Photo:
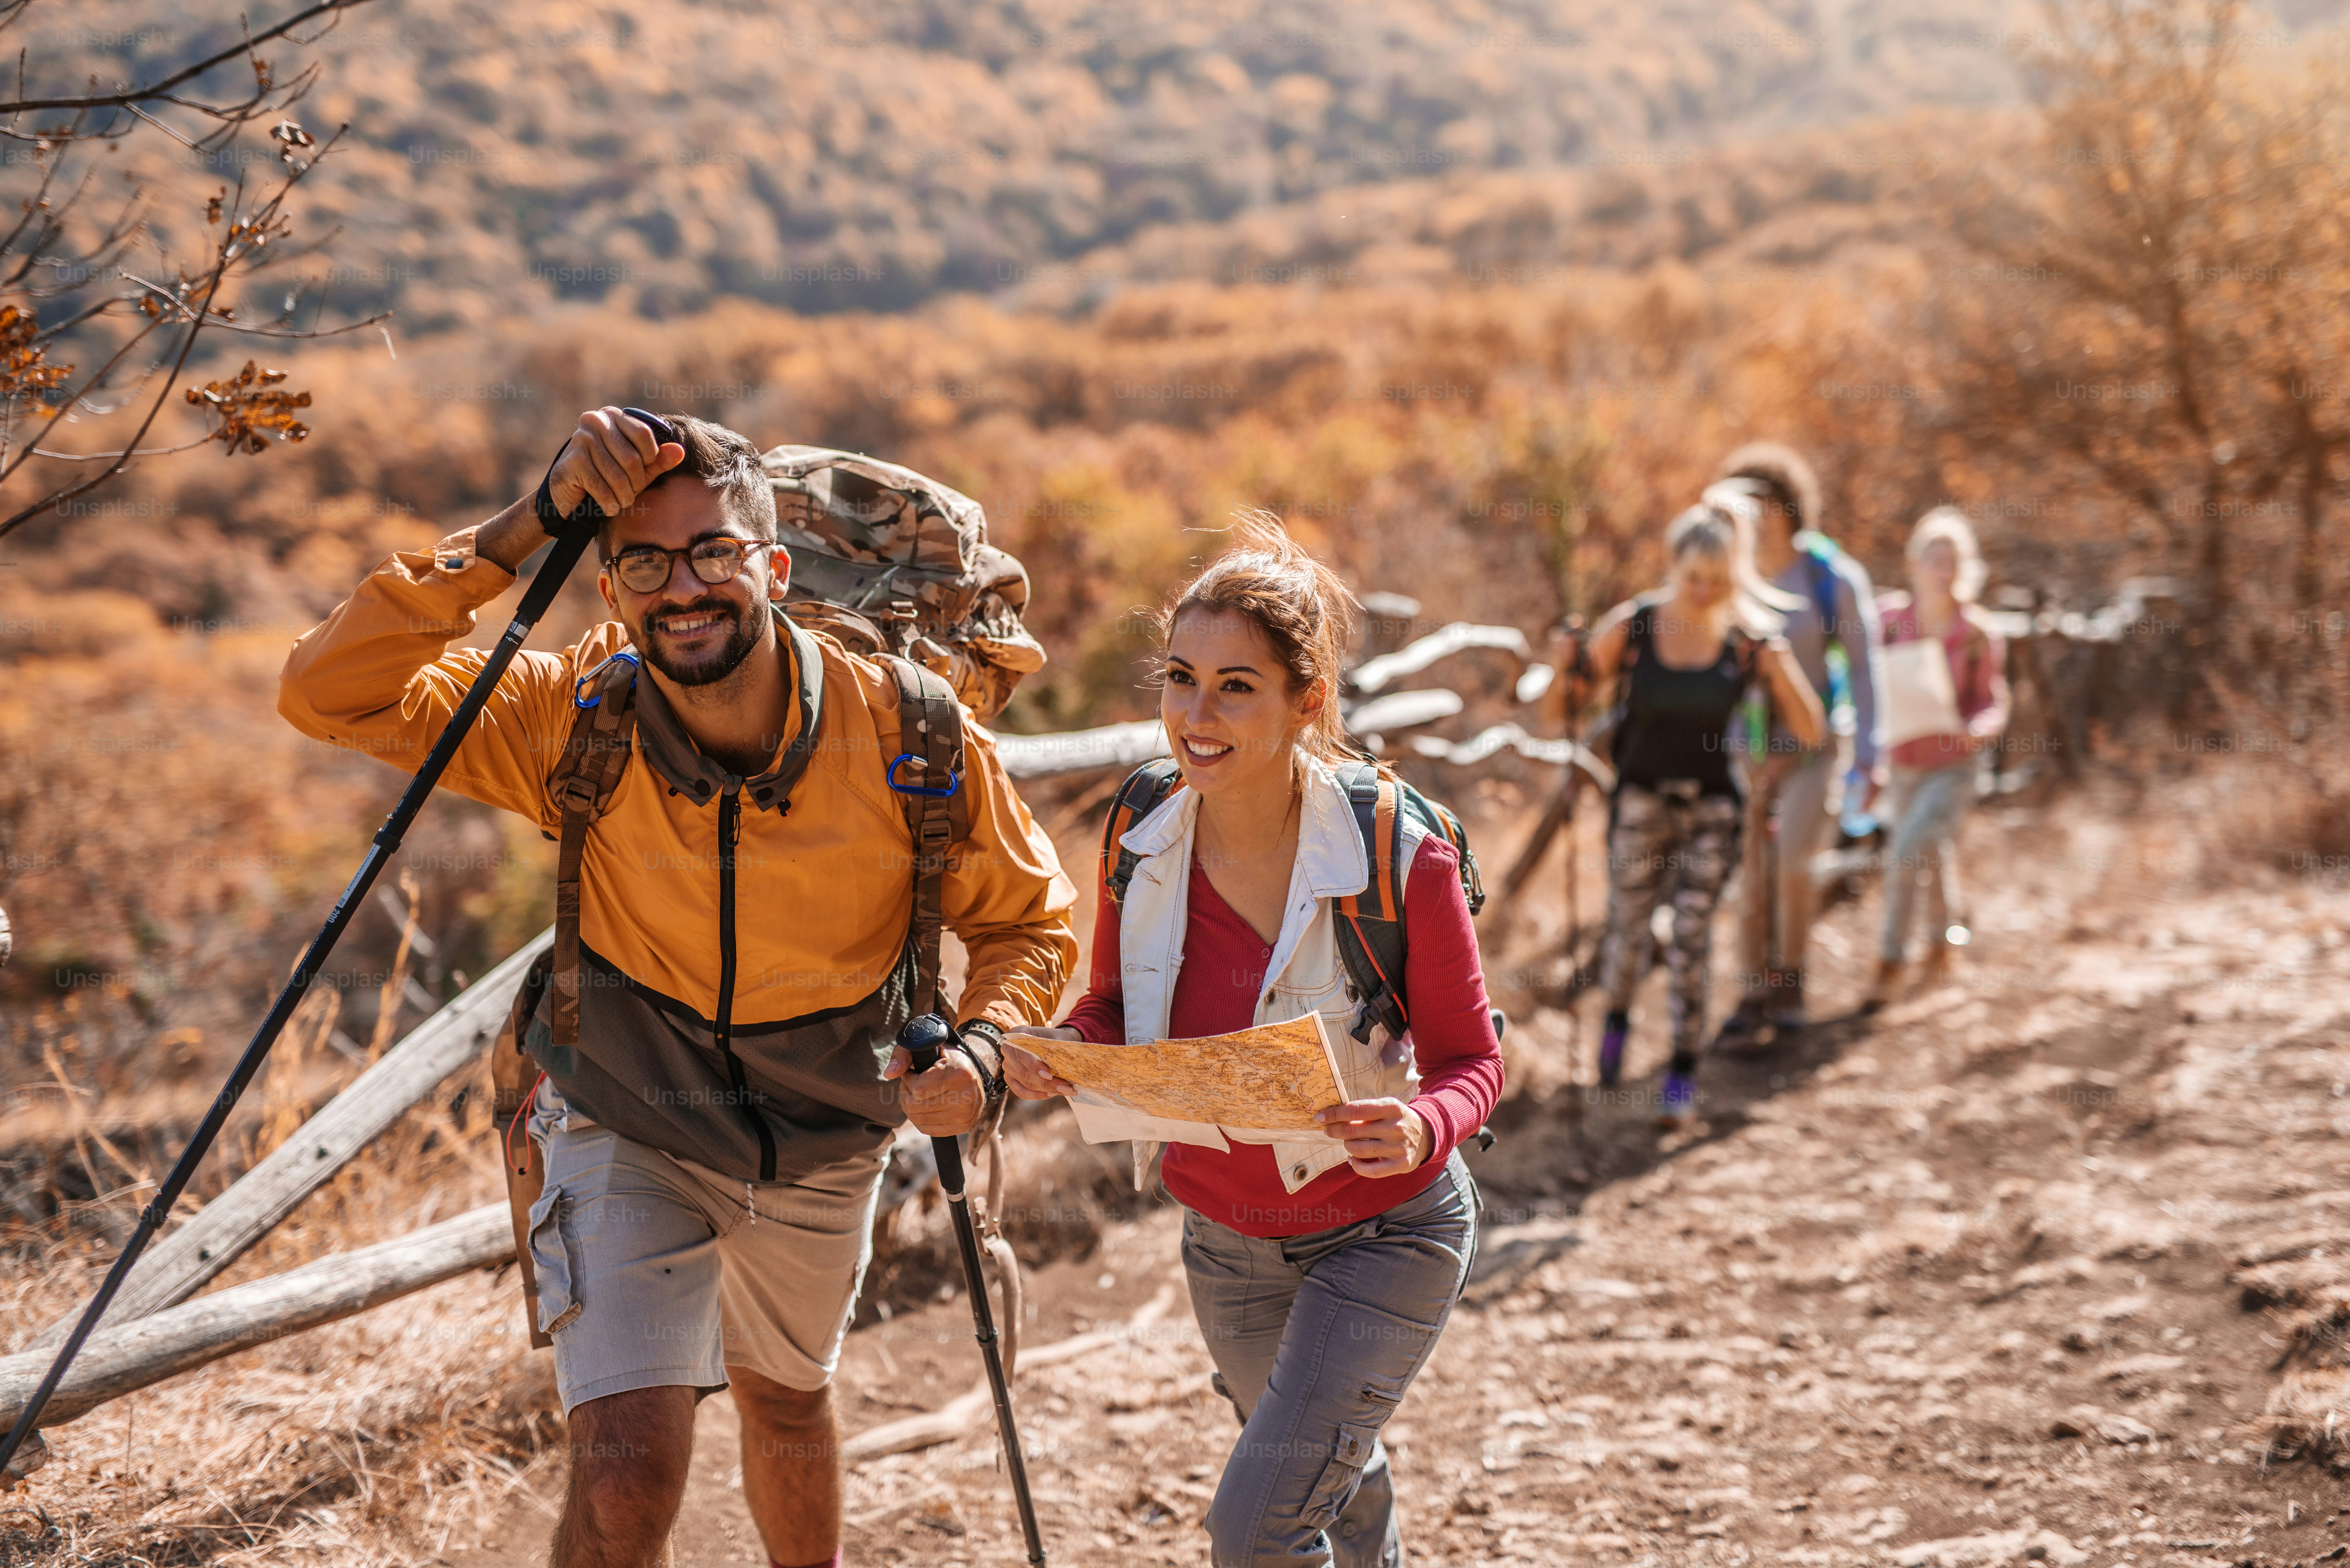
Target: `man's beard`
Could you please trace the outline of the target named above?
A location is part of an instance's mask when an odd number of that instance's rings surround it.
[[[683,606],[665,606],[647,617],[642,626],[644,656],[655,670],[681,688],[713,684],[731,675],[759,643],[762,625],[770,613],[764,600],[754,599],[739,612],[723,597],[711,594]],[[722,616],[735,615],[724,642],[716,649],[686,662],[665,652],[659,630],[667,621],[713,612]]]

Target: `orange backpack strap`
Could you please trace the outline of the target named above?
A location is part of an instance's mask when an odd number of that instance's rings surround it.
[[[560,815],[556,896],[555,941],[549,961],[551,992],[550,1044],[559,1051],[577,1045],[581,983],[580,939],[580,867],[588,829],[605,811],[625,771],[633,742],[633,700],[638,658],[625,649],[580,678],[575,686],[576,718],[557,769],[547,782]]]
[[[1134,824],[1152,812],[1178,789],[1183,787],[1180,766],[1172,757],[1160,757],[1140,766],[1123,783],[1112,802],[1106,826],[1100,857],[1100,881],[1114,905],[1120,906],[1141,857],[1119,842]]]
[[[1339,779],[1347,788],[1370,863],[1368,883],[1361,894],[1344,896],[1339,902],[1343,915],[1389,920],[1399,919],[1402,905],[1400,854],[1402,821],[1400,785],[1393,779],[1380,776],[1373,763],[1357,763],[1339,770]]]
[[[1404,990],[1404,964],[1407,942],[1403,919],[1401,836],[1404,816],[1402,785],[1368,762],[1339,767],[1337,777],[1346,789],[1368,858],[1368,878],[1364,891],[1335,899],[1339,954],[1362,1008],[1351,1031],[1357,1039],[1367,1042],[1372,1023],[1383,1024],[1392,1035],[1401,1036],[1409,1025]]]
[[[1450,843],[1458,854],[1461,888],[1472,917],[1483,908],[1486,894],[1461,822],[1450,810],[1367,761],[1335,770],[1347,794],[1369,860],[1367,884],[1362,893],[1336,899],[1337,949],[1357,1001],[1364,1004],[1349,1033],[1367,1043],[1374,1022],[1399,1038],[1409,1028],[1406,969],[1409,941],[1404,906],[1405,883],[1411,867],[1404,853],[1406,824],[1409,820]]]

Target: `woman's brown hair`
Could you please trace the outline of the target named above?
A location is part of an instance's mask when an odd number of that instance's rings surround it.
[[[1169,597],[1155,620],[1161,649],[1182,616],[1194,609],[1243,616],[1263,634],[1283,670],[1292,699],[1321,684],[1325,701],[1298,735],[1298,745],[1326,763],[1357,758],[1364,754],[1348,738],[1338,711],[1337,693],[1360,605],[1337,575],[1291,538],[1278,514],[1263,509],[1235,513],[1233,545]]]

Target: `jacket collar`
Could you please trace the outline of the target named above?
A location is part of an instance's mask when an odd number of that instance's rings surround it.
[[[1369,863],[1347,792],[1328,765],[1312,756],[1301,756],[1305,776],[1300,833],[1293,887],[1302,879],[1305,891],[1318,899],[1361,894],[1369,883]],[[1183,787],[1122,835],[1120,844],[1146,858],[1190,846],[1199,803],[1197,792]]]
[[[823,657],[815,641],[778,608],[773,609],[795,691],[795,711],[801,721],[790,742],[767,772],[740,782],[743,797],[756,809],[788,808],[790,793],[805,772],[814,750],[822,720]],[[684,794],[701,806],[723,791],[732,774],[697,750],[654,680],[639,677],[634,700],[639,744],[647,761],[672,790]]]

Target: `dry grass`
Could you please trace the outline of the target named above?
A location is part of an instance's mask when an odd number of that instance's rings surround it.
[[[0,1517],[0,1563],[58,1560],[96,1564],[284,1563],[390,1563],[484,1526],[559,1430],[546,1358],[530,1359],[511,1271],[452,1281],[356,1319],[275,1341],[142,1392],[48,1433],[53,1459]],[[219,1278],[233,1284],[420,1228],[489,1199],[495,1190],[485,1064],[479,1064],[405,1116]],[[19,1256],[39,1252],[47,1266],[22,1281],[11,1303],[11,1346],[85,1299],[156,1176],[156,1168],[110,1137],[86,1107],[93,1093],[69,1078],[51,1038],[42,1047],[61,1091],[67,1139],[93,1181],[113,1166],[126,1184],[82,1204],[54,1189],[43,1195],[56,1218],[9,1238]],[[329,1051],[344,993],[320,991],[297,1012],[213,1167],[223,1183],[289,1137],[358,1068]],[[409,917],[385,992],[395,995],[409,976],[417,888],[407,877]],[[394,1013],[385,1010],[366,1054],[371,1061],[390,1044]]]
[[[257,1348],[132,1397],[50,1433],[52,1463],[0,1511],[0,1529],[19,1531],[18,1549],[42,1542],[36,1560],[95,1563],[394,1563],[475,1537],[559,1435],[547,1357],[530,1357],[509,1272],[460,1279],[357,1318]]]

